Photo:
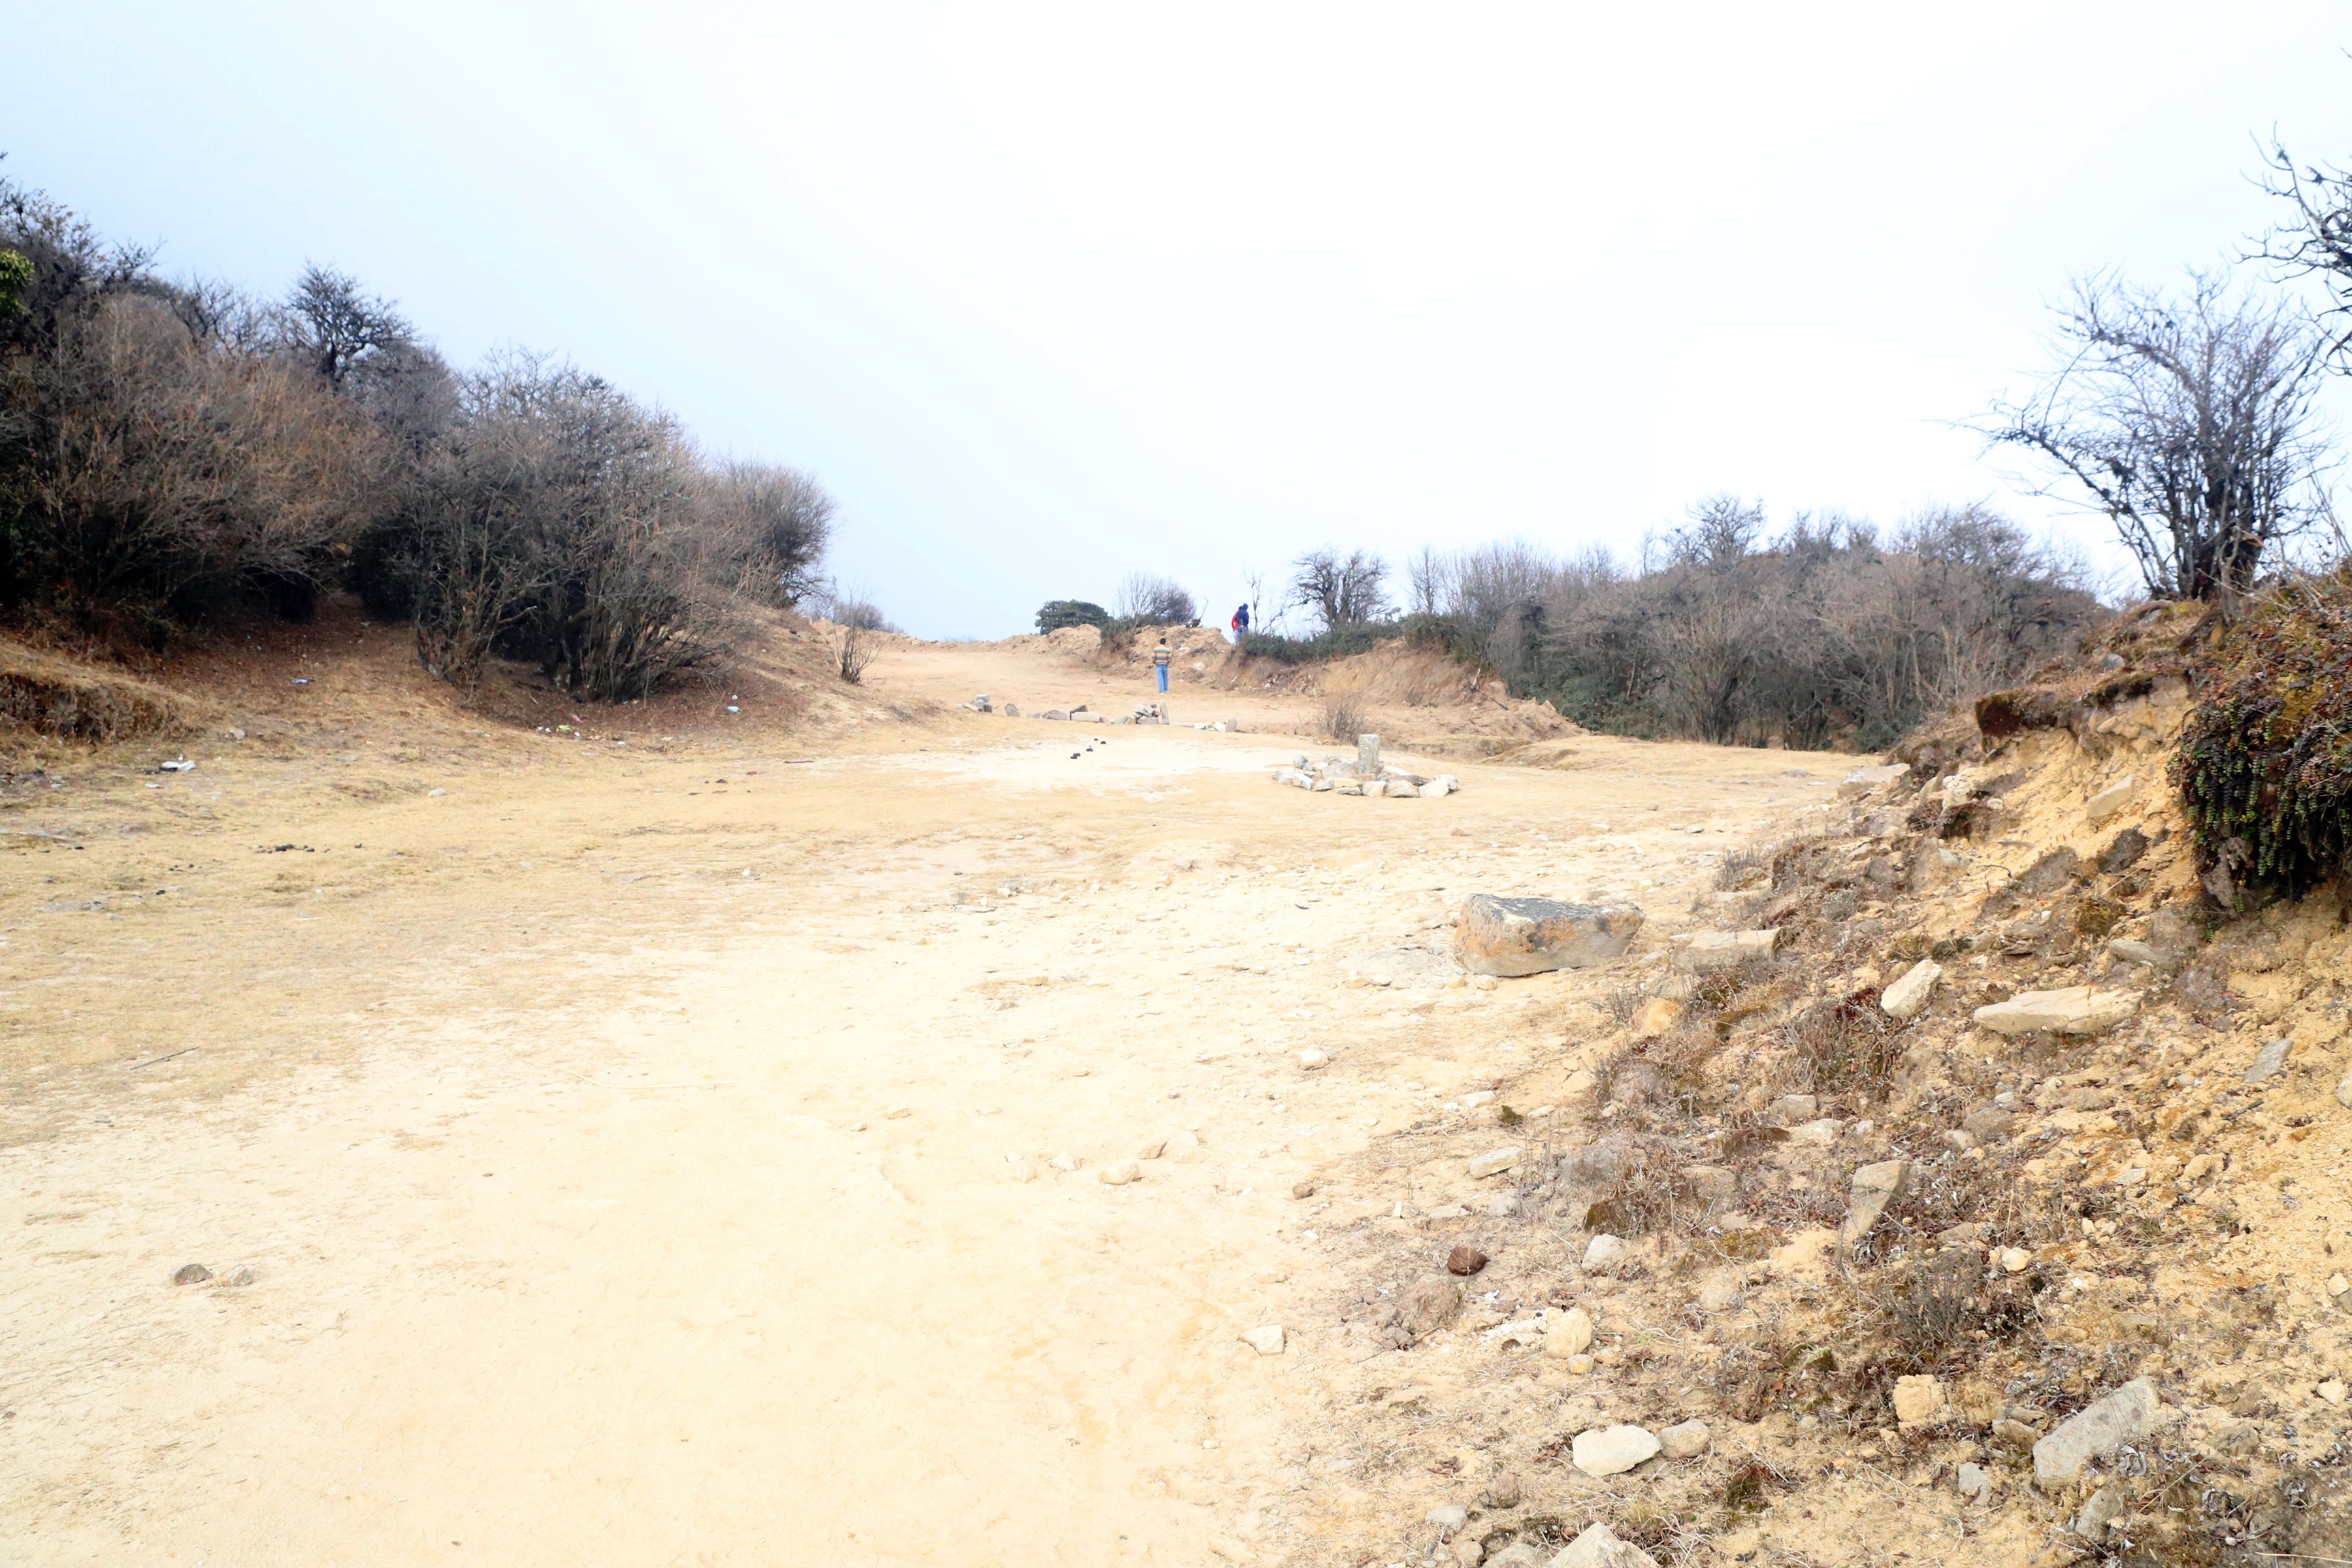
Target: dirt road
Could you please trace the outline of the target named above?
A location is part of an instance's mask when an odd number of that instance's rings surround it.
[[[1468,890],[1637,898],[1669,929],[1719,852],[1776,816],[1825,800],[1846,759],[1590,740],[1558,772],[1447,763],[1465,789],[1448,800],[1383,802],[1275,789],[1265,770],[1304,745],[1269,734],[1080,726],[951,713],[815,744],[772,731],[655,747],[441,730],[194,746],[194,772],[156,777],[110,759],[10,798],[0,859],[0,1231],[16,1242],[0,1289],[0,1538],[9,1563],[1069,1564],[1321,1561],[1364,1522],[1322,1495],[1307,1462],[1343,1421],[1329,1379],[1340,1350],[1310,1313],[1343,1266],[1325,1233],[1444,1180],[1368,1158],[1462,1088],[1538,1073],[1571,1045],[1561,1022],[1591,976],[1409,994],[1342,985],[1349,954],[1416,940]],[[897,648],[873,674],[877,701],[1035,685],[1035,658]],[[1288,1328],[1287,1354],[1260,1355],[1237,1336],[1267,1323]]]

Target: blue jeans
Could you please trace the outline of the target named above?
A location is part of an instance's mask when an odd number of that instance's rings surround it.
[[[1159,693],[1165,694],[1168,690],[1168,666],[1163,664],[1155,666],[1158,683]]]

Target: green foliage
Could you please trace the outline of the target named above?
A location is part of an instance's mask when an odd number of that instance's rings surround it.
[[[1295,637],[1255,632],[1246,635],[1242,645],[1244,656],[1266,658],[1288,665],[1299,665],[1358,655],[1404,636],[1407,628],[1399,621],[1340,624],[1309,637]]]
[[[1047,602],[1036,614],[1037,629],[1042,634],[1076,626],[1091,626],[1100,628],[1108,626],[1111,618],[1103,607],[1092,602],[1065,599]]]
[[[2188,721],[2171,771],[2189,807],[2200,868],[2225,873],[2224,888],[2253,880],[2296,893],[2342,870],[2352,849],[2352,568],[2282,586],[2207,650],[2196,670],[2196,685],[2206,694]]]
[[[0,248],[0,321],[13,320],[25,314],[34,279],[33,265],[28,258],[12,249]]]

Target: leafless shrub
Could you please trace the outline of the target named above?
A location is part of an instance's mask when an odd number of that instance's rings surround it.
[[[878,650],[878,644],[870,628],[857,624],[845,624],[841,626],[835,644],[835,666],[842,679],[851,684],[861,684],[864,675]]]
[[[1359,699],[1353,692],[1327,695],[1323,704],[1320,720],[1322,738],[1351,742],[1361,733],[1367,732],[1367,721]]]
[[[1853,1094],[1868,1104],[1885,1100],[1892,1090],[1894,1071],[1901,1061],[1905,1042],[1902,1026],[1879,1009],[1874,987],[1814,1005],[1799,1016],[1787,1028],[1788,1041],[1810,1090],[1818,1095]]]

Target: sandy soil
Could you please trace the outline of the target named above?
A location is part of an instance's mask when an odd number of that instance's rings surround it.
[[[1408,994],[1342,985],[1349,954],[1413,939],[1469,890],[1635,898],[1658,910],[1688,906],[1713,853],[1829,795],[1851,759],[1580,739],[1536,769],[1447,762],[1465,789],[1441,802],[1346,799],[1274,788],[1265,770],[1305,747],[1306,699],[1179,687],[1177,718],[1240,719],[1248,733],[1089,728],[942,710],[971,694],[1124,710],[1150,689],[1041,647],[893,646],[855,700],[892,720],[819,733],[707,705],[667,738],[591,714],[597,741],[483,727],[443,704],[383,635],[362,634],[291,689],[291,651],[257,650],[247,740],[198,737],[185,774],[140,772],[182,745],[50,755],[0,792],[0,1232],[17,1239],[0,1289],[0,1539],[12,1563],[1072,1563],[1337,1561],[1360,1521],[1318,1504],[1303,1464],[1333,1425],[1328,1343],[1302,1330],[1279,1356],[1238,1342],[1333,1282],[1318,1226],[1402,1195],[1370,1185],[1363,1156],[1450,1091],[1559,1056],[1575,978]],[[1097,1176],[1168,1139],[1130,1185]]]

